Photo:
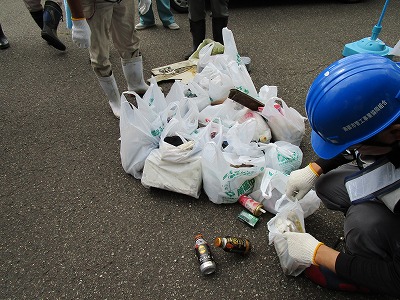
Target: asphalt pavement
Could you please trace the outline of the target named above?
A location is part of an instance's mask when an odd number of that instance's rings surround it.
[[[0,155],[1,159],[0,192],[0,299],[276,299],[385,299],[383,296],[354,294],[327,290],[316,286],[303,276],[289,277],[283,274],[274,247],[268,244],[267,222],[273,215],[265,214],[257,226],[252,228],[238,221],[237,216],[243,208],[238,204],[214,205],[203,192],[199,199],[163,190],[148,189],[122,169],[119,151],[119,127],[97,82],[88,60],[88,51],[75,46],[63,21],[58,34],[68,47],[66,52],[57,51],[46,44],[22,1],[0,0],[0,21],[11,45],[9,49],[0,51]],[[333,0],[243,1],[231,1],[228,28],[232,30],[240,54],[251,57],[251,76],[258,91],[264,85],[278,85],[278,96],[304,115],[304,101],[308,88],[314,77],[328,65],[339,58],[345,44],[369,36],[380,16],[384,0],[371,0],[349,5]],[[157,26],[140,32],[145,75],[148,79],[153,68],[181,61],[191,45],[187,14],[174,14],[181,30],[172,31],[163,27],[157,17]],[[254,246],[249,256],[240,257],[212,247],[218,271],[210,276],[201,276],[194,252],[194,236],[200,232],[211,243],[215,237],[228,235],[248,238]],[[342,214],[321,208],[306,220],[306,230],[331,246],[342,233]],[[400,1],[392,1],[388,6],[379,38],[392,47],[398,41]],[[121,91],[126,88],[116,49],[111,47],[111,58]],[[301,145],[304,155],[303,165],[314,157],[310,144],[308,123],[307,133]],[[171,82],[159,84],[168,94]],[[210,38],[211,21],[207,19],[207,33]]]

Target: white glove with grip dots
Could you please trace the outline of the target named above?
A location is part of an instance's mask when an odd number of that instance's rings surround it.
[[[289,176],[286,188],[286,195],[292,200],[296,199],[299,200],[303,198],[311,189],[314,185],[319,176],[312,170],[310,165],[309,165],[301,169],[293,171]]]
[[[142,15],[146,14],[149,10],[151,5],[151,0],[140,0],[138,6],[139,13]]]
[[[311,235],[307,233],[284,232],[283,237],[287,240],[288,246],[288,250],[289,256],[295,260],[300,263],[307,264],[312,264],[317,265],[315,261],[315,257],[317,252],[319,248],[323,243],[318,241]]]
[[[81,20],[72,20],[72,25],[73,23],[72,30],[72,39],[75,44],[80,48],[88,48],[90,45],[90,41],[91,31],[87,22],[85,18]]]

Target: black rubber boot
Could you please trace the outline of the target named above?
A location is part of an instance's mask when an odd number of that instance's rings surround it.
[[[228,22],[228,17],[223,17],[221,18],[212,18],[212,24],[213,40],[222,44],[223,44],[223,42],[222,29],[227,26]]]
[[[205,19],[197,21],[196,22],[189,20],[190,24],[190,30],[192,35],[193,41],[193,47],[191,51],[184,56],[186,60],[197,50],[198,46],[202,43],[205,38],[206,28],[206,23]]]
[[[36,23],[40,28],[42,31],[43,27],[43,10],[39,10],[41,11],[31,12],[30,13],[32,17]]]
[[[59,50],[64,51],[66,48],[64,44],[58,39],[57,33],[57,29],[59,22],[62,18],[62,11],[60,6],[56,3],[49,0],[45,2],[43,16],[43,28],[41,34],[42,38],[46,40],[49,44]]]
[[[0,49],[5,49],[9,48],[10,45],[7,38],[4,33],[2,29],[1,24],[0,25]]]

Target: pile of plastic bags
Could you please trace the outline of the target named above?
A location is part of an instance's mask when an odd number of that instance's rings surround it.
[[[249,194],[260,188],[263,175],[268,168],[287,174],[301,166],[302,154],[299,146],[305,131],[304,118],[295,109],[288,107],[282,99],[277,98],[276,88],[264,86],[257,92],[249,74],[238,53],[232,33],[229,29],[223,28],[224,45],[224,54],[210,55],[214,43],[209,43],[200,50],[197,66],[198,71],[192,82],[185,84],[176,80],[166,97],[153,79],[148,91],[141,97],[133,92],[124,92],[121,97],[122,102],[120,123],[121,145],[121,162],[125,171],[141,181],[144,186],[165,189],[198,198],[203,188],[210,200],[215,203],[235,203],[241,194]],[[239,90],[263,103],[258,112],[252,110],[228,98],[231,89]],[[127,102],[133,95],[136,103]]]
[[[286,274],[298,275],[305,267],[293,265],[293,260],[287,256],[287,246],[281,238],[283,232],[288,231],[304,232],[304,218],[313,213],[319,206],[320,201],[314,191],[310,191],[302,200],[293,202],[287,199],[285,192],[288,175],[301,166],[303,154],[299,147],[305,132],[305,118],[278,97],[276,87],[264,85],[258,93],[237,50],[232,32],[224,27],[223,36],[225,45],[223,54],[212,55],[213,42],[206,45],[199,51],[199,59],[197,63],[197,72],[193,80],[187,83],[175,81],[168,94],[164,95],[153,77],[149,90],[141,97],[133,92],[124,92],[121,96],[120,137],[121,145],[120,151],[122,165],[125,171],[139,180],[146,187],[153,187],[168,190],[198,198],[203,189],[210,201],[217,204],[236,203],[241,195],[245,194],[262,203],[266,210],[277,215],[268,222],[270,244],[274,243],[283,268]],[[251,108],[229,98],[233,91],[239,92],[255,100]]]

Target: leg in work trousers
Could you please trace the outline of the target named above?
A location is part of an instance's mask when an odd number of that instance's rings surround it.
[[[188,16],[190,21],[196,22],[202,20],[206,18],[206,15],[205,0],[188,0],[189,12]],[[228,17],[228,0],[210,0],[211,10],[213,19],[214,18],[221,18]]]
[[[134,0],[124,0],[119,3],[113,3],[102,0],[82,0],[82,5],[84,13],[91,31],[91,44],[89,50],[91,62],[94,71],[98,77],[109,77],[112,73],[112,67],[109,58],[110,41],[112,36],[114,45],[122,59],[128,61],[133,57],[139,56],[139,52],[140,40],[134,28]]]
[[[157,8],[159,17],[161,21],[164,26],[167,26],[175,22],[174,17],[171,11],[170,6],[170,0],[157,0]],[[155,19],[153,11],[153,6],[152,4],[149,10],[146,14],[142,15],[139,12],[140,22],[142,24],[147,25],[151,25],[155,23]]]
[[[400,248],[400,216],[393,213],[384,204],[377,202],[368,202],[352,205],[345,187],[344,178],[360,170],[356,166],[348,165],[344,165],[321,176],[316,183],[315,187],[317,194],[328,209],[337,210],[341,211],[345,213],[344,228],[344,233],[346,245],[346,252],[368,258],[379,258],[385,260],[391,260],[394,252]]]
[[[41,3],[41,0],[23,0],[29,12],[35,12],[43,10],[43,7]],[[61,7],[64,7],[61,5],[63,5],[61,1],[57,0],[51,0],[56,3]]]

